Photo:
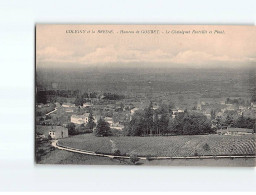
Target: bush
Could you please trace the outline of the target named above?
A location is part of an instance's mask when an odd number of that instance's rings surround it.
[[[152,155],[147,155],[146,158],[148,161],[154,160],[153,159]]]
[[[68,131],[68,134],[71,135],[77,135],[78,133],[75,128],[76,128],[75,124],[73,123],[68,123],[67,127]]]
[[[139,160],[138,156],[135,154],[131,154],[130,157],[130,161],[134,164],[136,164]]]
[[[114,150],[114,155],[116,156],[120,156],[121,154],[120,150],[116,149],[118,150]]]
[[[204,151],[209,151],[210,149],[210,147],[206,142],[203,146]]]
[[[48,136],[48,140],[52,140],[52,138],[49,134]]]
[[[101,119],[98,121],[98,124],[95,131],[95,136],[104,136],[102,137],[107,136],[111,136],[112,134],[109,123],[104,121],[105,120]]]
[[[50,149],[50,151],[54,151],[55,149],[55,147],[51,146]]]

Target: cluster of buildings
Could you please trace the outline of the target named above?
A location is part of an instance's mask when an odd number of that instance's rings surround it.
[[[65,103],[61,104],[57,102],[55,104],[57,110],[61,110],[63,116],[67,116],[65,117],[66,123],[71,122],[78,126],[83,124],[85,127],[89,120],[89,110],[93,110],[94,121],[97,125],[98,119],[102,118],[110,124],[111,129],[119,130],[119,131],[123,130],[125,123],[131,121],[133,115],[139,110],[144,108],[148,106],[148,102],[144,101],[132,99],[128,100],[121,101],[117,100],[112,101],[103,99],[104,97],[99,98],[101,99],[97,98],[93,101],[87,102],[81,106],[77,106],[72,103]],[[212,102],[198,101],[197,105],[190,111],[192,111],[204,114],[208,119],[213,119],[212,112],[214,109],[214,117],[222,117],[226,111],[233,111],[240,115],[247,113],[252,113],[256,114],[256,103],[253,103],[249,106],[247,106],[227,103],[226,101]],[[170,114],[170,118],[174,119],[179,113],[184,113],[184,109],[177,108],[172,110]],[[66,136],[66,133],[49,131],[48,134],[52,137],[59,137]],[[160,107],[156,103],[152,106],[155,111]],[[37,105],[38,108],[43,107],[43,105]],[[214,124],[214,120],[212,120],[212,124],[214,128]],[[54,113],[58,116],[58,111]],[[63,121],[61,125],[64,125]]]

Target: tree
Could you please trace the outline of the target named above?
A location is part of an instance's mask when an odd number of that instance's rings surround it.
[[[98,122],[98,124],[95,131],[95,136],[110,136],[112,134],[111,131],[109,123],[105,121],[101,118],[100,118]]]
[[[173,102],[169,102],[168,108],[169,112],[170,114],[175,107],[175,104]]]
[[[210,146],[206,143],[203,145],[203,149],[206,151],[209,151],[210,150]]]
[[[78,106],[83,106],[84,101],[82,97],[83,96],[77,96],[77,97],[74,102],[75,105]]]
[[[177,115],[169,125],[169,130],[170,128],[172,132],[177,132],[177,134],[192,135],[203,134],[208,133],[212,133],[211,124],[207,117],[202,114],[185,112]]]
[[[160,134],[159,126],[160,124],[159,123],[159,119],[158,114],[155,113],[154,116],[154,124],[155,134],[158,135]]]
[[[168,125],[168,132],[173,135],[173,134],[178,135],[179,133],[177,129],[177,121],[174,119],[170,119]]]
[[[141,136],[146,133],[145,132],[145,131],[147,127],[146,126],[145,117],[145,113],[142,111],[139,111],[135,112],[133,116],[131,121],[130,121],[128,125],[125,129],[125,134],[129,136]]]
[[[68,123],[67,127],[68,131],[68,134],[71,135],[77,135],[78,133],[75,128],[76,128],[75,124],[73,123]]]
[[[229,114],[228,113],[225,121],[225,123],[227,126],[231,126],[233,123],[233,119],[231,115]]]
[[[214,118],[215,120],[216,114],[215,110],[211,110],[211,117],[212,121]]]
[[[169,118],[167,113],[163,113],[160,118],[159,123],[159,134],[162,134],[163,135],[168,133],[169,132],[168,129]]]
[[[93,129],[96,125],[94,121],[94,119],[92,111],[90,109],[89,117],[88,118],[88,122],[86,126],[88,129],[93,130]]]
[[[134,164],[136,164],[139,160],[138,156],[135,154],[131,154],[130,157],[130,161]]]
[[[151,101],[148,107],[148,108],[145,109],[145,118],[146,126],[146,130],[145,134],[152,134],[153,126],[153,104]]]

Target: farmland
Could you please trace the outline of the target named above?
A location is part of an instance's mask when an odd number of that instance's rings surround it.
[[[62,150],[54,150],[42,157],[42,160],[38,164],[68,164],[91,165],[131,165],[130,160],[125,160],[121,162],[116,159],[111,159],[106,157],[102,157],[86,155],[82,154],[74,153]],[[255,158],[239,158],[237,159],[203,159],[205,160],[197,159],[189,159],[183,160],[185,159],[165,160],[154,160],[152,161],[142,160],[136,165],[149,166],[212,166],[221,167],[225,166],[234,167],[255,167]]]
[[[220,135],[206,135],[184,136],[153,137],[96,137],[90,133],[85,135],[80,135],[60,140],[59,139],[59,144],[63,146],[67,146],[79,149],[109,154],[113,153],[111,141],[114,143],[116,148],[119,149],[122,155],[128,155],[132,153],[137,154],[141,156],[159,156],[174,157],[179,156],[212,155],[255,155],[255,135],[230,136]],[[204,146],[209,145],[206,147]]]

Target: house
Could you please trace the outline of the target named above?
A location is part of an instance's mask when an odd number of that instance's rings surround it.
[[[113,126],[114,122],[113,123],[113,118],[109,117],[105,117],[105,119],[104,120],[110,124],[110,127]]]
[[[159,109],[159,106],[157,105],[153,105],[153,110],[155,110]]]
[[[113,120],[113,118],[109,117],[105,117],[104,120],[109,123],[111,129],[119,130],[123,130],[124,126],[125,125],[121,125],[118,121],[116,124]]]
[[[119,124],[121,123],[117,123],[111,126],[113,127],[110,128],[117,130],[121,130],[119,131],[123,130],[124,126],[124,125]]]
[[[220,101],[221,106],[222,105],[225,105],[225,101]]]
[[[172,113],[174,116],[177,112],[178,114],[178,109],[174,109],[173,108]]]
[[[202,106],[200,102],[197,104],[196,110],[197,109],[198,110],[202,110]]]
[[[211,111],[213,110],[209,109],[207,109],[203,111],[203,114],[208,118],[206,119],[211,119]]]
[[[36,132],[37,138],[40,134],[40,137],[47,137],[45,138],[51,137],[53,139],[57,139],[64,138],[68,137],[68,129],[61,126],[47,126],[37,125],[36,128]]]
[[[36,105],[38,106],[36,107],[40,108],[44,107],[44,104],[41,103]]]
[[[139,110],[139,108],[136,108],[136,107],[130,110],[130,112],[131,115],[134,115],[135,112]]]
[[[253,103],[251,103],[251,108],[252,110],[256,110],[256,103],[251,102]]]
[[[75,107],[75,104],[69,103],[64,103],[63,102],[62,107],[67,108],[71,108]]]
[[[184,110],[182,109],[173,109],[172,112],[172,118],[175,118],[178,113],[184,113]]]
[[[224,128],[217,130],[217,134],[222,135],[241,135],[252,134],[254,133],[253,129],[239,128],[234,128],[226,127],[228,128]]]
[[[248,108],[244,106],[239,106],[239,110],[246,110]]]
[[[87,107],[91,107],[92,105],[93,104],[86,102],[88,103],[83,103],[83,107],[86,108]]]
[[[211,114],[205,113],[207,114],[203,114],[208,118],[206,119],[211,119]]]
[[[86,113],[82,115],[72,115],[71,118],[71,122],[75,124],[87,124],[89,119],[89,113]]]
[[[211,128],[217,129],[218,127],[218,121],[215,119],[214,118],[211,122]]]
[[[55,106],[59,108],[60,106],[61,108],[61,105],[58,101],[57,103],[56,101]]]
[[[72,108],[69,108],[65,109],[65,112],[72,113],[70,112],[74,112],[74,109]]]
[[[226,106],[226,110],[230,111],[234,111],[236,109],[235,105],[231,104],[226,104],[227,108]]]

